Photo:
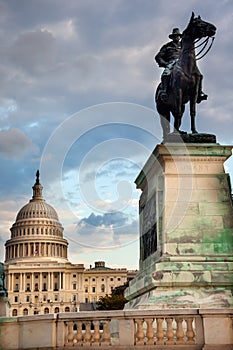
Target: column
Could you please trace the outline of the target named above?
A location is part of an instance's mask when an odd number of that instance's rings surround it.
[[[48,247],[49,249],[49,256],[52,256],[51,243],[50,242]]]
[[[23,255],[23,245],[22,244],[18,244],[18,257],[22,257]]]
[[[51,290],[55,289],[54,288],[54,274],[52,271],[51,276]]]
[[[63,272],[59,272],[59,290],[63,289]]]
[[[23,280],[22,276],[23,278],[23,273],[20,273],[19,287],[19,291],[22,292],[23,290]]]
[[[68,273],[67,276],[67,286],[68,290],[72,289],[70,287],[70,273]]]
[[[43,284],[42,279],[42,272],[40,272],[39,277],[39,291],[42,291],[43,289],[43,285],[42,282]]]
[[[23,283],[22,281],[23,287],[22,288],[24,292],[26,290],[25,279],[26,275],[27,274],[23,273]]]
[[[8,280],[7,287],[9,292],[13,291],[12,290],[11,288],[12,284],[12,274],[10,273],[8,273]]]
[[[33,293],[34,289],[34,273],[31,273],[31,290]]]
[[[51,290],[51,274],[52,273],[48,272],[48,291]]]
[[[11,278],[12,276],[11,281],[11,291],[15,290],[14,289],[14,273],[12,273],[12,274]]]
[[[64,271],[63,276],[63,289],[67,290],[66,289],[66,274]]]
[[[16,274],[12,273],[12,292],[13,292],[15,288],[14,283],[15,279],[15,275]]]

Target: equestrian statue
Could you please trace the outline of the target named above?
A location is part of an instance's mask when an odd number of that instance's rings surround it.
[[[163,139],[165,142],[170,134],[170,113],[174,118],[174,129],[173,134],[179,135],[188,134],[180,130],[182,118],[185,108],[185,104],[189,102],[190,106],[191,128],[192,134],[198,134],[195,123],[196,109],[196,103],[200,103],[208,97],[202,90],[202,83],[203,77],[198,68],[196,61],[205,56],[210,49],[212,45],[216,31],[216,26],[202,20],[200,16],[197,17],[192,13],[189,23],[186,29],[181,34],[179,28],[174,28],[172,32],[168,37],[173,40],[162,46],[155,59],[159,66],[165,68],[161,77],[161,82],[156,89],[155,99],[157,110],[160,115],[162,130],[163,128]],[[195,49],[203,46],[197,55]],[[200,44],[196,45],[202,38],[207,38]],[[208,42],[211,37],[212,41],[210,45],[207,49]]]

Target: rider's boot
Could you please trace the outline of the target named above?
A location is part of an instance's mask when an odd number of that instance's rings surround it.
[[[169,81],[169,75],[164,75],[163,77],[162,75],[161,82],[161,86],[162,88],[160,93],[160,97],[163,102],[166,102],[168,99],[168,95],[167,93]]]
[[[207,100],[208,96],[207,94],[206,94],[202,91],[200,91],[197,98],[197,103],[199,103],[204,100]]]
[[[199,103],[204,100],[207,100],[208,96],[208,95],[203,92],[202,89],[202,81],[203,77],[202,75],[200,76],[199,89],[197,99],[197,103]]]

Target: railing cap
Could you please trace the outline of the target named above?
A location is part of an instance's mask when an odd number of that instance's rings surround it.
[[[180,316],[189,316],[198,315],[198,309],[168,309],[166,310],[121,310],[99,311],[93,311],[61,313],[58,314],[58,319],[63,320],[70,320],[77,319],[75,320],[90,319],[106,319],[127,318],[131,318],[144,317],[142,318],[159,316],[164,317],[169,316],[173,317]]]
[[[209,315],[213,316],[214,315],[219,316],[223,315],[223,316],[227,314],[228,315],[229,315],[233,314],[233,308],[224,308],[222,309],[201,309],[199,310],[199,314],[205,316],[205,315]]]

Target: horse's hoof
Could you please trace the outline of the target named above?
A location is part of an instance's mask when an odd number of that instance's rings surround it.
[[[193,131],[192,129],[192,134],[198,134],[198,132],[195,128]]]

